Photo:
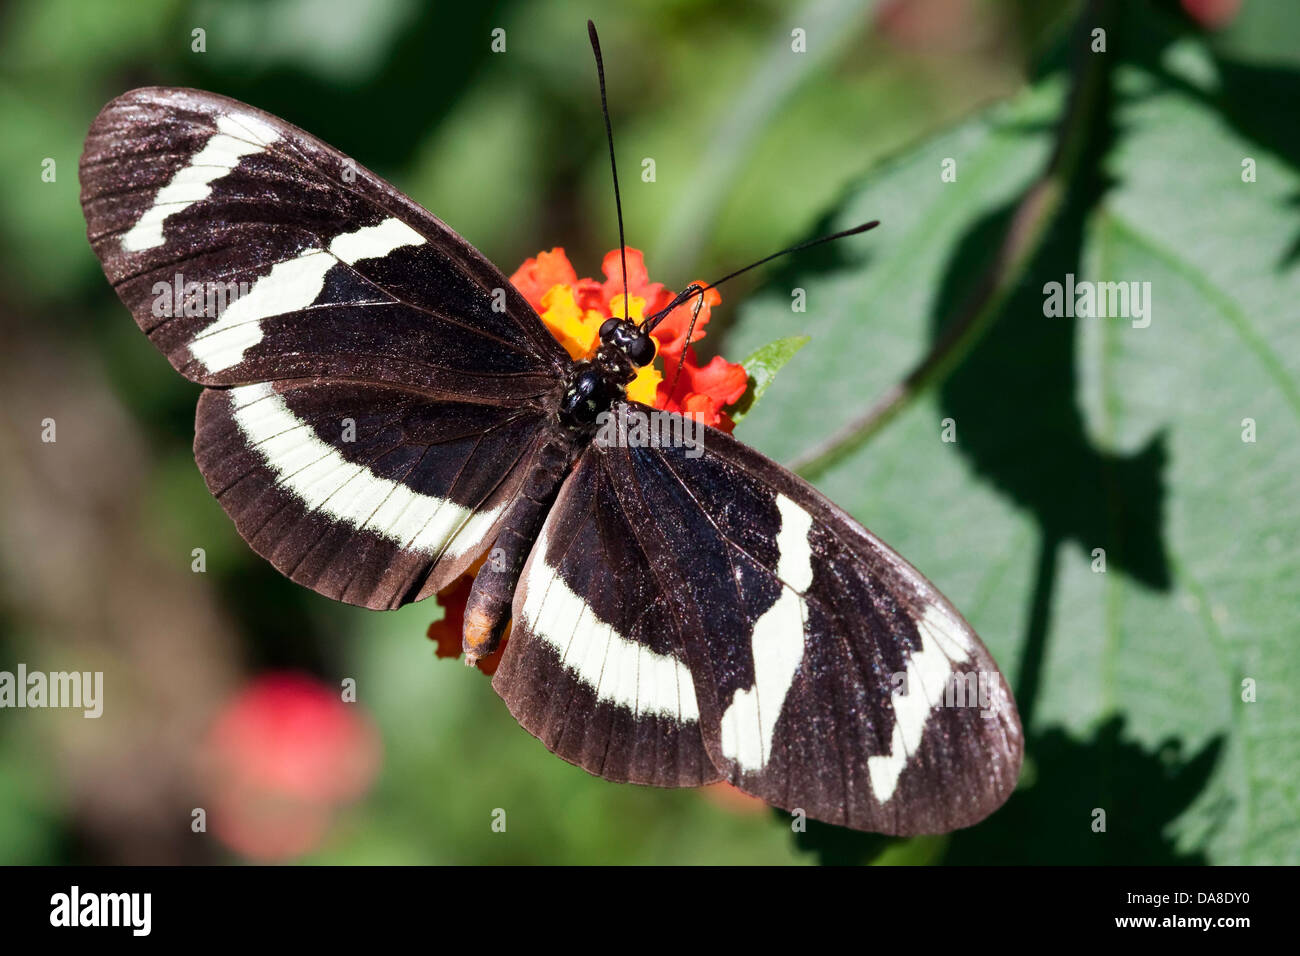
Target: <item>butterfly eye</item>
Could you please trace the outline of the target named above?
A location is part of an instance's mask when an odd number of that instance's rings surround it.
[[[653,361],[655,354],[655,343],[648,334],[640,333],[629,341],[626,351],[627,355],[636,366],[644,366]]]

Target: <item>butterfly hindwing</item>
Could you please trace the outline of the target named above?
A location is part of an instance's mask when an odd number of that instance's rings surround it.
[[[550,389],[569,359],[519,293],[496,268],[445,224],[337,150],[272,115],[215,94],[183,89],[145,88],[127,93],[108,104],[93,123],[81,161],[82,202],[90,241],[109,278],[138,323],[178,370],[200,384],[227,385],[286,378],[333,377],[399,382],[458,398],[472,393],[525,398]]]
[[[692,675],[680,651],[681,639],[657,599],[663,587],[617,500],[602,457],[584,453],[563,486],[526,563],[516,591],[509,640],[493,684],[521,724],[563,758],[609,780],[666,786],[693,786],[722,779],[708,758],[701,733]]]
[[[589,537],[575,559],[556,554],[554,545],[538,546],[530,561],[548,561],[546,575],[568,576],[574,596],[565,615],[556,614],[552,643],[576,647],[657,641],[691,678],[699,734],[715,771],[738,787],[782,807],[855,828],[898,834],[941,832],[975,823],[1002,803],[1016,782],[1022,751],[1021,729],[1012,697],[990,656],[966,622],[919,572],[799,478],[718,431],[707,429],[700,447],[591,446],[579,467],[602,473],[606,486],[599,514],[617,512],[638,553],[647,570],[638,607],[654,625],[638,636],[624,629],[635,617],[601,597],[602,578],[587,586],[579,568],[603,566],[617,536]],[[606,674],[590,667],[567,670],[567,686],[551,687],[550,694],[576,699]],[[514,686],[498,687],[508,699],[527,693]],[[527,592],[515,611],[529,621]],[[509,684],[528,680],[507,670]]]
[[[489,546],[534,461],[544,421],[541,409],[434,400],[418,392],[391,385],[330,380],[294,380],[203,391],[197,415],[195,457],[209,487],[249,545],[291,579],[331,598],[382,610],[429,596],[463,573]]]

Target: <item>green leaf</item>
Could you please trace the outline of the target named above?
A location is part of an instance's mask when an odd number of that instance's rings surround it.
[[[736,424],[748,415],[771,383],[780,369],[801,349],[810,341],[809,336],[795,336],[777,340],[755,350],[740,363],[746,371],[748,379],[747,390],[730,412],[730,416]]]
[[[1300,73],[1212,56],[1200,40],[1142,20],[1136,3],[1111,33],[1112,90],[1081,139],[1088,147],[1062,185],[1062,206],[1014,287],[994,303],[992,325],[945,379],[922,393],[870,441],[815,477],[821,488],[929,575],[975,625],[1012,683],[1027,729],[1027,765],[1021,788],[989,821],[949,837],[946,860],[957,862],[1150,863],[1297,863],[1300,854],[1300,648],[1295,639],[1294,596],[1300,592],[1300,360],[1293,303],[1300,301],[1299,130],[1276,118],[1300,93]],[[830,226],[881,218],[863,253],[796,280],[807,291],[809,346],[797,369],[774,386],[781,396],[745,424],[744,440],[787,460],[856,419],[930,350],[994,265],[1019,203],[1047,163],[1061,104],[1061,75],[1051,74],[1016,100],[918,147],[873,173],[846,198]],[[1150,283],[1151,320],[1046,316],[1044,285],[1076,280]],[[737,351],[766,340],[788,320],[788,287],[751,299],[726,346]],[[957,159],[957,182],[940,182],[940,162]],[[1242,181],[1245,159],[1255,161],[1255,182]],[[1091,829],[1097,809],[1106,813],[1106,832]],[[1243,681],[1253,681],[1255,702],[1243,701]]]

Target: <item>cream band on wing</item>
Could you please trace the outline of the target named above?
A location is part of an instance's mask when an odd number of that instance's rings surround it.
[[[177,171],[168,183],[158,191],[152,204],[130,230],[122,235],[122,249],[128,252],[137,252],[163,245],[163,227],[166,219],[209,197],[212,192],[211,183],[229,174],[245,156],[257,154],[279,138],[277,131],[267,124],[250,115],[228,114],[219,117],[216,122],[217,131],[186,165]]]
[[[531,567],[524,582],[526,597],[522,615],[534,635],[555,650],[562,664],[595,693],[598,700],[631,709],[634,714],[659,714],[685,721],[698,721],[699,715],[693,680],[687,665],[671,655],[660,654],[645,645],[622,636],[614,627],[600,620],[585,601],[546,563],[547,537],[544,529],[534,546]]]
[[[370,531],[406,550],[459,557],[478,544],[505,508],[505,502],[492,508],[467,508],[448,499],[417,492],[406,485],[374,474],[365,466],[349,461],[333,446],[319,438],[310,424],[300,420],[268,382],[230,389],[235,424],[276,477],[276,483],[303,502],[308,511],[318,511],[361,531]]]
[[[388,218],[378,224],[336,236],[327,250],[307,249],[294,258],[275,264],[269,273],[256,281],[247,294],[233,301],[218,319],[198,333],[189,344],[190,353],[210,374],[239,365],[248,350],[263,339],[262,320],[306,308],[314,302],[324,289],[326,275],[332,267],[341,262],[351,265],[362,260],[383,257],[398,248],[423,244],[426,239],[397,218]]]

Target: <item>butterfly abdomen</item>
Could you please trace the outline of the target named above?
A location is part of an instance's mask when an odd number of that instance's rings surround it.
[[[520,574],[559,489],[569,471],[576,456],[576,450],[569,436],[558,431],[542,441],[520,494],[504,517],[501,529],[475,579],[466,604],[462,643],[466,662],[470,665],[494,652],[497,648],[511,615],[511,606]]]

